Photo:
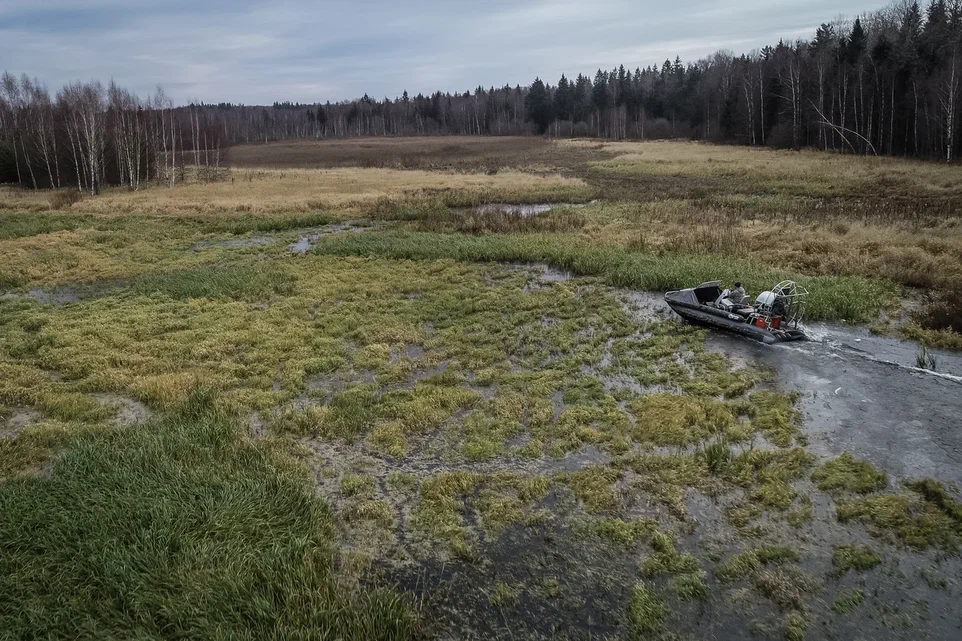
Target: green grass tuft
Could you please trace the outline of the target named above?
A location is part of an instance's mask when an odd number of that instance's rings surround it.
[[[359,588],[353,581],[340,578],[334,563],[334,531],[330,509],[312,494],[305,475],[279,451],[267,444],[240,439],[234,427],[211,417],[189,419],[184,413],[139,429],[101,431],[81,437],[60,455],[49,478],[22,478],[0,487],[0,539],[3,543],[0,558],[0,629],[14,638],[256,638],[410,639],[418,626],[413,610],[392,591]]]
[[[849,544],[836,547],[833,553],[832,561],[834,568],[833,573],[837,576],[841,576],[851,569],[858,571],[865,571],[873,568],[881,563],[882,559],[871,547],[864,545]]]
[[[841,592],[839,596],[835,599],[831,606],[833,611],[839,614],[846,614],[848,613],[863,603],[865,598],[863,590],[859,589],[848,589]]]
[[[800,557],[796,549],[786,546],[765,546],[746,551],[732,557],[716,568],[716,575],[723,581],[732,581],[750,576],[760,571],[763,565],[779,565],[784,563],[797,561]]]
[[[649,586],[644,583],[637,583],[634,588],[629,609],[629,619],[633,633],[639,638],[647,638],[660,631],[662,622],[666,615],[667,611],[661,599],[655,595]]]
[[[69,231],[85,227],[94,227],[96,219],[92,216],[86,215],[47,213],[0,213],[0,240],[7,239],[21,238],[63,231]]]
[[[806,632],[808,628],[808,622],[804,615],[798,611],[792,611],[786,618],[785,637],[787,641],[804,641]]]
[[[707,597],[708,593],[708,587],[706,581],[706,575],[704,571],[700,571],[678,575],[672,583],[672,589],[681,599],[690,601],[703,599]]]
[[[824,464],[812,474],[811,478],[821,490],[828,492],[849,492],[861,494],[867,494],[887,488],[887,475],[883,472],[877,471],[870,463],[855,460],[850,454],[844,452],[841,456]]]
[[[264,233],[285,231],[326,225],[336,221],[334,217],[324,213],[309,213],[311,214],[293,215],[250,216],[235,218],[201,218],[201,226],[205,231],[213,233],[224,232],[238,235],[257,232]],[[196,219],[189,219],[192,223]]]
[[[962,535],[962,520],[958,513],[958,503],[946,495],[941,485],[933,481],[921,481],[909,485],[921,495],[911,494],[869,496],[838,501],[837,514],[840,522],[855,520],[867,524],[873,533],[879,536],[893,537],[904,544],[920,550],[934,546],[949,551],[957,551]]]

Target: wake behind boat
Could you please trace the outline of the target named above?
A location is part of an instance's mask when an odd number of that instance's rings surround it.
[[[747,297],[739,297],[729,290],[723,290],[718,281],[705,282],[693,288],[667,292],[664,298],[671,309],[690,322],[717,328],[741,334],[768,344],[788,341],[803,340],[807,337],[799,325],[804,315],[807,291],[792,281],[782,281],[770,290],[761,293],[752,304]]]

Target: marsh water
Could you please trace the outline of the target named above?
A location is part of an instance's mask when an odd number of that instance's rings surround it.
[[[549,203],[527,204],[491,203],[472,207],[452,209],[457,213],[467,213],[487,215],[502,214],[524,217],[540,215],[556,209],[577,209],[585,207],[593,203]]]
[[[827,325],[814,325],[808,328],[812,341],[768,346],[712,331],[709,346],[746,362],[774,368],[776,383],[782,390],[800,392],[800,408],[805,416],[804,430],[810,440],[810,448],[817,454],[836,455],[846,451],[885,470],[897,480],[910,477],[932,477],[957,485],[962,484],[962,354],[933,350],[938,366],[935,372],[916,368],[917,345],[913,342],[872,335],[866,329]]]
[[[300,235],[295,243],[290,244],[288,248],[291,253],[300,254],[304,254],[311,250],[318,240],[325,236],[335,234],[349,232],[360,232],[367,228],[350,223],[328,225],[320,228],[311,233]]]

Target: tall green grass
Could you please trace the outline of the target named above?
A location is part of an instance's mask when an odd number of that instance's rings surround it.
[[[709,280],[720,280],[726,283],[741,281],[752,293],[767,290],[780,280],[790,278],[811,290],[808,317],[813,320],[839,320],[863,322],[874,318],[882,307],[892,301],[897,293],[897,286],[886,282],[854,277],[819,276],[810,277],[772,269],[753,261],[724,255],[675,253],[660,255],[632,251],[609,245],[595,245],[573,237],[559,234],[506,235],[498,234],[479,236],[409,232],[385,232],[335,236],[323,239],[315,247],[315,252],[334,255],[348,255],[420,260],[449,259],[476,262],[540,262],[581,275],[601,276],[612,286],[658,291],[690,287]]]
[[[327,225],[336,220],[331,215],[324,213],[311,213],[307,214],[276,215],[268,216],[247,216],[240,218],[217,218],[205,217],[201,219],[195,218],[182,219],[194,223],[198,223],[205,232],[217,233],[223,232],[238,235],[255,232],[263,233],[288,231],[288,230]]]
[[[84,227],[93,227],[96,219],[89,215],[47,213],[2,213],[0,217],[0,239],[9,239],[26,237],[61,231],[68,231]]]
[[[263,298],[276,294],[290,294],[295,278],[292,274],[275,266],[212,265],[204,267],[184,269],[168,272],[150,273],[136,277],[129,286],[131,291],[147,295],[161,293],[177,299],[198,298],[237,298],[250,300]]]
[[[18,276],[0,271],[0,291],[19,287],[23,285],[23,279]]]
[[[414,609],[391,590],[362,586],[338,574],[334,559],[332,512],[312,492],[305,473],[273,446],[240,438],[236,429],[195,403],[184,412],[139,428],[98,431],[79,438],[59,456],[49,478],[19,478],[0,487],[0,637],[14,639],[292,639],[397,640],[413,638],[418,623]]]

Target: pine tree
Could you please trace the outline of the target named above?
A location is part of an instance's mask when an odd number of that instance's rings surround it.
[[[558,120],[566,121],[571,119],[571,95],[569,89],[569,82],[563,73],[555,90],[554,101],[554,105],[555,115]]]
[[[543,82],[540,78],[536,78],[532,84],[525,99],[525,104],[526,120],[534,123],[539,134],[544,134],[547,130],[552,121],[552,105],[550,96]]]
[[[602,120],[606,118],[606,114],[609,103],[608,78],[608,74],[599,69],[596,73],[592,91],[592,104],[596,113],[596,136],[601,137],[601,126]]]

